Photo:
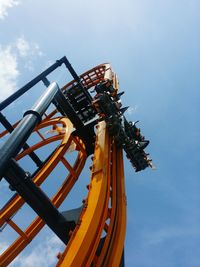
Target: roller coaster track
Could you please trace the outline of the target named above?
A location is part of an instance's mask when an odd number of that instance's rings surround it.
[[[24,140],[20,150],[9,158],[2,166],[1,176],[9,182],[12,190],[16,191],[0,210],[0,228],[11,227],[18,237],[6,247],[0,257],[0,266],[6,267],[20,254],[39,233],[46,223],[56,234],[59,227],[52,225],[51,211],[62,219],[66,226],[66,236],[58,235],[65,244],[65,250],[59,254],[56,266],[123,266],[123,254],[126,225],[126,202],[122,147],[119,143],[119,137],[112,136],[106,121],[97,106],[97,112],[93,104],[85,112],[84,105],[80,110],[76,110],[76,104],[68,92],[78,92],[75,90],[83,90],[75,99],[85,96],[84,101],[97,99],[97,96],[87,95],[88,92],[104,82],[111,84],[116,96],[119,89],[118,81],[109,64],[101,64],[78,77],[67,60],[67,66],[74,79],[61,89],[62,95],[68,96],[78,117],[71,121],[70,117],[73,112],[68,115],[64,114],[65,106],[61,108],[59,103],[63,102],[58,98],[56,105],[57,109],[48,113],[43,113],[42,118],[32,130],[29,136]],[[74,186],[84,168],[87,157],[92,154],[91,179],[87,186],[88,192],[78,213],[78,220],[69,220],[58,211],[59,206],[63,203]],[[66,169],[66,176],[53,196],[45,198],[49,208],[49,213],[47,209],[37,212],[37,203],[28,202],[29,197],[21,190],[24,182],[33,187],[36,193],[44,195],[42,187],[44,182],[48,183],[50,174],[61,165]],[[37,152],[43,150],[47,152],[50,146],[55,147],[34,171],[30,174],[22,171],[25,176],[19,189],[15,175],[5,168],[15,168],[17,174],[21,160],[30,156],[32,159],[37,158]],[[27,202],[38,214],[24,230],[14,220],[15,216]],[[11,125],[1,113],[1,122],[8,129],[0,133],[0,138],[4,138],[15,133],[23,122],[17,122]],[[29,89],[24,87],[19,90],[18,96],[16,95],[2,103],[1,110]],[[67,160],[71,150],[76,151],[76,158],[72,164]],[[50,72],[46,73],[35,82],[42,80],[48,87],[49,83],[46,77]],[[93,117],[92,127],[97,129],[89,132],[88,125],[91,116]],[[26,140],[31,137],[34,142],[31,146],[26,144]],[[63,59],[59,62],[55,63],[56,67],[66,63]],[[30,112],[24,115],[30,114],[35,115],[36,111]],[[98,120],[95,116],[94,112],[99,113]],[[82,101],[77,100],[80,107]],[[79,127],[83,120],[83,128]],[[49,132],[51,137],[47,137]]]

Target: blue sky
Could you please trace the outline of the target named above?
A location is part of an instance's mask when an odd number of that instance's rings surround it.
[[[125,248],[126,267],[195,267],[200,266],[200,230],[199,226],[200,216],[200,161],[199,157],[200,145],[200,129],[198,117],[200,110],[200,77],[199,73],[200,65],[200,2],[196,0],[126,0],[94,1],[90,0],[66,1],[0,0],[0,68],[1,100],[36,75],[52,62],[61,57],[66,55],[77,71],[81,73],[100,63],[107,62],[111,63],[119,78],[121,89],[125,91],[123,98],[123,104],[131,106],[126,116],[131,120],[140,120],[140,126],[144,135],[152,141],[147,149],[157,167],[156,171],[149,170],[139,173],[134,172],[129,162],[125,159],[125,167],[128,209],[127,234]],[[37,240],[32,248],[32,253],[28,249],[23,256],[27,266],[32,266],[30,262],[34,256]],[[21,113],[22,108],[18,102],[17,112],[13,113],[12,109],[8,109],[6,114],[13,122]],[[59,243],[49,234],[51,242],[43,241],[48,252],[49,244],[59,247]],[[33,98],[28,98],[26,105],[31,106],[38,93],[35,90]],[[13,266],[23,266],[23,261],[18,260]],[[58,74],[57,79],[63,79],[63,75]]]

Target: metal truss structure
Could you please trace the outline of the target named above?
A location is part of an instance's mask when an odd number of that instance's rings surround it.
[[[67,58],[63,57],[38,76],[0,104],[0,112],[37,84],[42,81],[47,88],[39,99],[31,109],[26,111],[22,119],[14,124],[10,123],[2,113],[0,113],[0,120],[5,129],[0,134],[0,138],[6,139],[0,149],[0,179],[5,179],[14,193],[0,210],[0,228],[11,227],[18,236],[4,251],[0,256],[0,266],[4,267],[9,265],[29,244],[39,233],[45,224],[62,240],[65,245],[64,251],[58,255],[58,261],[56,266],[124,266],[123,259],[123,254],[126,225],[126,198],[124,181],[123,158],[123,148],[135,171],[140,171],[153,164],[143,149],[150,143],[141,135],[140,129],[136,127],[136,123],[128,122],[124,115],[126,108],[122,107],[120,98],[123,93],[119,93],[119,86],[116,74],[112,70],[110,64],[101,64],[79,76],[72,67]],[[80,208],[63,212],[59,212],[59,207],[68,196],[83,170],[86,160],[92,154],[91,179],[87,187],[88,193]],[[50,198],[43,191],[41,186],[59,164],[63,165],[68,174],[54,195]],[[49,81],[47,75],[64,64],[74,79],[60,89],[57,83]],[[13,219],[26,202],[38,215],[24,230]],[[27,172],[20,164],[20,160],[28,156],[36,167],[32,173]],[[42,161],[37,154],[38,150],[43,149],[48,151],[48,147],[55,143],[55,149]],[[73,164],[69,163],[67,151],[75,150],[77,154]],[[48,112],[48,108],[51,103],[56,107],[53,111]],[[34,144],[28,145],[29,139],[34,136]],[[45,130],[51,132],[50,138],[44,134]]]

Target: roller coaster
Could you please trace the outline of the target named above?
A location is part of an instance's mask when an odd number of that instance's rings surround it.
[[[152,167],[152,162],[144,150],[149,143],[141,133],[135,122],[128,122],[124,114],[127,108],[122,106],[121,99],[123,92],[119,92],[119,85],[117,77],[109,64],[102,64],[95,67],[79,76],[71,65],[67,58],[63,57],[9,97],[0,103],[0,122],[5,129],[0,133],[2,144],[0,148],[0,181],[6,181],[12,194],[11,198],[5,202],[0,211],[0,228],[3,232],[6,227],[10,227],[15,233],[16,238],[4,249],[0,256],[0,266],[4,267],[9,265],[30,243],[46,225],[57,235],[64,244],[65,248],[58,256],[56,266],[72,266],[76,267],[83,266],[124,266],[124,258],[123,254],[126,226],[126,200],[123,161],[123,149],[136,172],[141,171],[148,167]],[[90,169],[90,183],[86,185],[88,193],[78,208],[60,212],[59,208],[65,200],[77,181],[84,168],[86,161],[90,155],[92,159],[92,165]],[[4,110],[28,91],[31,96],[31,89],[40,82],[43,83],[43,92],[32,108],[27,110],[19,121],[12,123],[2,114]],[[52,197],[48,196],[42,188],[43,183],[48,182],[49,177],[60,164],[66,169],[66,176]],[[56,82],[50,82],[47,76],[63,65],[74,79],[60,88]],[[26,203],[38,215],[24,228],[15,222],[15,218]],[[31,173],[20,162],[28,157],[34,165],[34,169]],[[72,165],[68,158],[71,151],[76,151],[76,157]],[[37,153],[42,150],[49,151],[47,156],[42,160]],[[49,148],[55,143],[53,150]]]

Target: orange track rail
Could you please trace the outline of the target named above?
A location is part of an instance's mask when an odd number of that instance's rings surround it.
[[[93,161],[91,181],[87,201],[87,206],[80,216],[81,223],[76,228],[65,251],[60,257],[57,267],[62,266],[119,266],[123,250],[126,225],[126,201],[124,185],[123,163],[122,150],[116,148],[116,144],[112,142],[110,138],[104,122],[100,122],[98,130],[95,147],[94,159]],[[101,236],[104,236],[105,241],[100,251],[98,253],[98,248]],[[111,204],[109,206],[109,199]]]

